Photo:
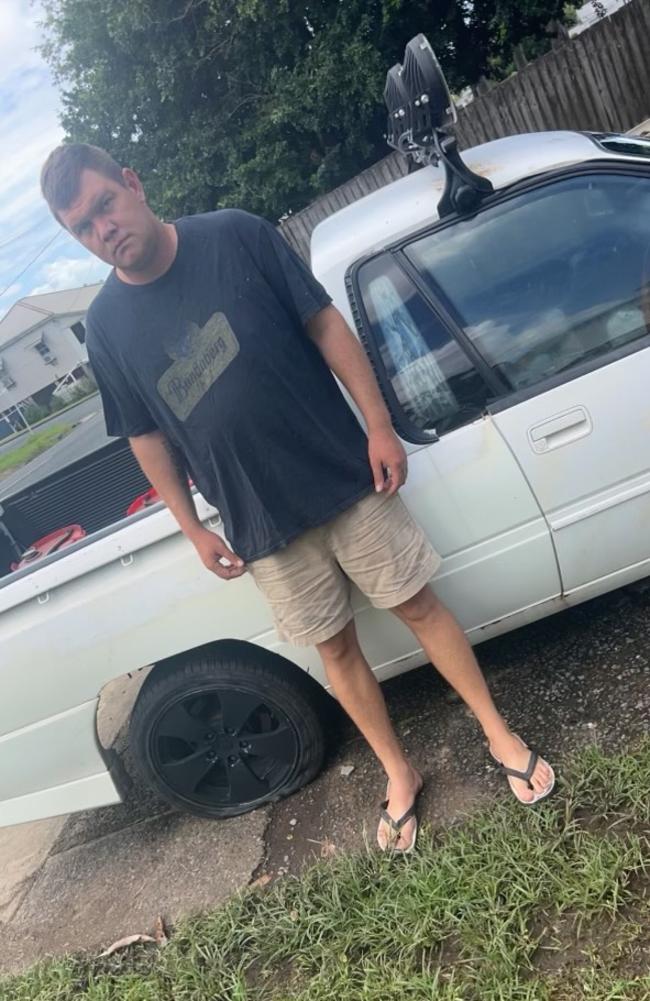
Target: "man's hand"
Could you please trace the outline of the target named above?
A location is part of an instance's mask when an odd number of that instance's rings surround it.
[[[403,445],[390,426],[386,426],[369,432],[369,459],[374,478],[376,492],[386,491],[388,496],[394,495],[407,479],[407,457]]]
[[[239,577],[246,572],[246,567],[243,561],[229,549],[224,540],[218,535],[201,526],[191,533],[190,539],[203,563],[207,568],[221,578],[227,580]],[[228,563],[220,562],[224,558]]]

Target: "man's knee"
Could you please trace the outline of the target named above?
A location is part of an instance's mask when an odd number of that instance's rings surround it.
[[[391,611],[406,624],[412,627],[420,624],[442,613],[444,607],[434,594],[430,587],[426,584],[416,595],[404,602],[392,608]]]
[[[331,638],[317,644],[318,652],[325,663],[334,666],[347,663],[356,656],[358,645],[354,626],[351,622]]]

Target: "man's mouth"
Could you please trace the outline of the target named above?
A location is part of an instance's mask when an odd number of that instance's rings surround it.
[[[114,256],[117,256],[118,253],[129,238],[128,234],[120,240],[115,246],[113,252]]]

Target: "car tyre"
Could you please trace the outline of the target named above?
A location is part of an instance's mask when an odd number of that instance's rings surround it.
[[[207,818],[233,817],[288,796],[313,779],[323,765],[324,737],[318,710],[320,692],[315,682],[279,655],[247,643],[225,643],[206,649],[191,659],[175,659],[151,673],[141,691],[130,721],[130,743],[136,763],[146,781],[167,803],[184,812]]]

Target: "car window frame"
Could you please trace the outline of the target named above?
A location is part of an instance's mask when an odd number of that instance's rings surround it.
[[[369,342],[373,339],[365,330],[372,330],[364,308],[358,280],[359,270],[372,259],[388,254],[405,273],[484,379],[494,390],[495,396],[487,401],[486,412],[496,414],[613,363],[620,359],[650,347],[650,334],[577,365],[561,373],[557,373],[521,389],[512,389],[490,365],[436,295],[419,271],[406,257],[405,251],[408,246],[432,234],[450,228],[460,222],[479,217],[484,212],[529,192],[533,192],[571,178],[617,174],[647,178],[650,183],[650,162],[606,156],[595,160],[586,160],[522,179],[487,197],[476,211],[462,215],[454,213],[363,256],[349,266],[345,276],[345,285],[356,326],[398,430],[409,429],[406,440],[422,443],[422,433],[417,439],[412,436],[412,428],[383,372],[383,363],[370,356]],[[488,381],[484,368],[476,366],[475,355],[480,357],[494,378]],[[427,436],[426,442],[435,440]],[[432,187],[432,199],[436,193]]]
[[[494,392],[496,375],[473,347],[471,353],[467,352],[463,343],[449,327],[445,314],[432,306],[429,296],[414,282],[412,277],[403,267],[397,255],[385,250],[361,258],[351,266],[345,276],[345,283],[348,299],[358,335],[368,357],[390,413],[395,428],[404,440],[421,445],[433,443],[461,428],[481,419],[488,411],[492,397],[488,396],[488,400],[480,413],[465,422],[439,434],[435,431],[424,432],[410,420],[398,398],[385,368],[361,292],[358,275],[361,269],[370,262],[385,258],[403,273],[430,312],[436,317],[442,328],[448,331],[451,340],[455,340],[459,348],[477,371],[489,391]],[[479,355],[480,368],[474,360],[473,354]]]

